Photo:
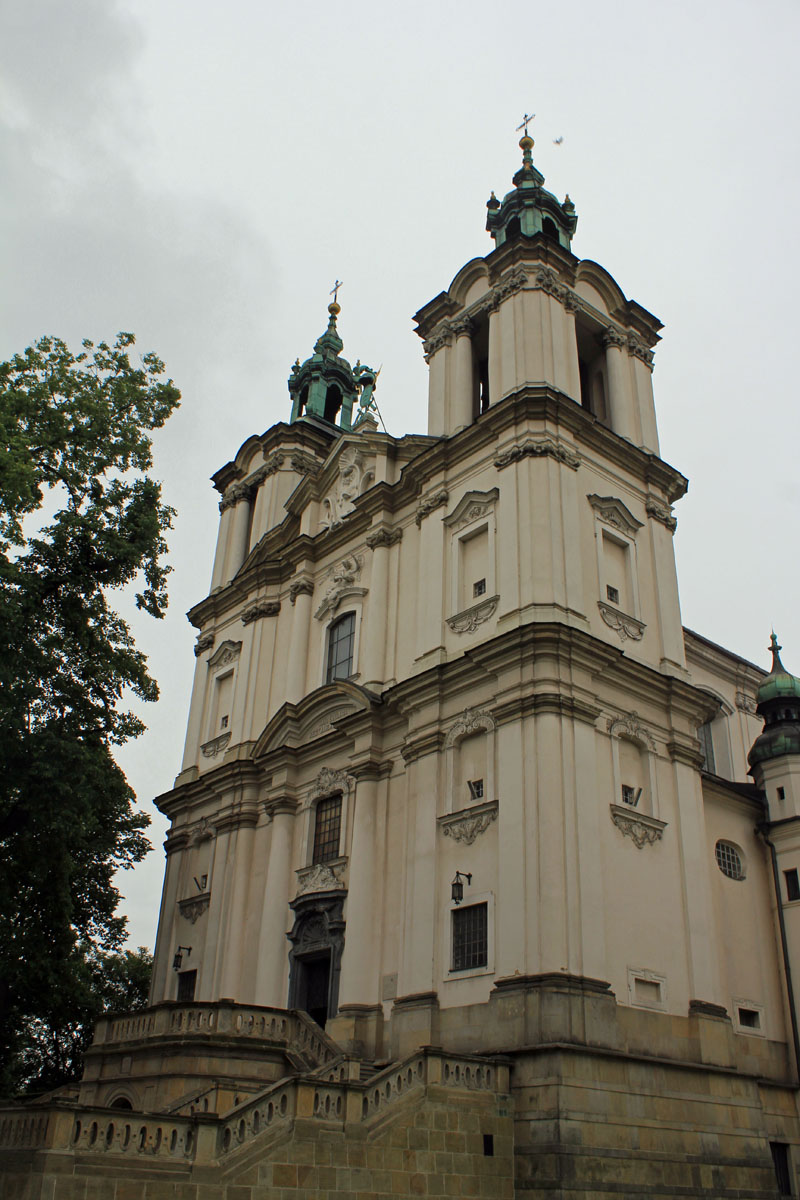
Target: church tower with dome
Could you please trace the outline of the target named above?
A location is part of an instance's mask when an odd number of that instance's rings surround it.
[[[379,429],[375,370],[345,359],[336,298],[311,356],[291,369],[286,421],[250,438],[214,477],[222,511],[210,591],[191,611],[197,662],[181,773],[157,802],[170,821],[150,1009],[100,1022],[78,1092],[7,1116],[5,1163],[19,1191],[25,1173],[58,1177],[59,1200],[86,1197],[85,1181],[124,1177],[130,1200],[159,1195],[195,1200],[375,1196],[761,1197],[796,1194],[800,1149],[796,988],[800,970],[800,682],[783,669],[775,639],[770,674],[682,625],[672,536],[688,480],[660,457],[653,387],[654,352],[663,326],[599,264],[572,254],[576,207],[545,189],[526,129],[510,192],[487,203],[488,254],[471,260],[415,317],[429,371],[428,431],[395,437]]]

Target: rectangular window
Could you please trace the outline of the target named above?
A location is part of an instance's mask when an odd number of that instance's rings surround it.
[[[457,971],[485,967],[488,962],[488,903],[482,903],[456,909],[452,913],[452,927],[453,941],[452,970]]]
[[[784,875],[786,884],[787,900],[792,901],[800,900],[800,880],[798,877],[798,870],[795,868],[784,871]]]
[[[355,628],[355,613],[349,613],[336,620],[330,627],[328,633],[328,645],[326,683],[330,683],[338,679],[348,678],[353,672]]]
[[[331,796],[318,801],[315,813],[315,822],[312,864],[324,863],[338,857],[339,851],[342,795]]]
[[[197,973],[196,969],[187,971],[179,972],[178,977],[178,982],[177,1001],[184,1003],[189,1003],[193,1001],[195,996]]]
[[[607,598],[610,603],[618,605],[620,598],[618,589],[608,584],[606,587]]]
[[[788,1144],[780,1142],[770,1142],[770,1146],[778,1188],[780,1196],[792,1196],[792,1192]]]
[[[486,593],[486,581],[484,577],[473,584],[473,597],[478,598]]]
[[[780,801],[785,801],[785,787],[781,786],[777,788],[777,796]]]
[[[468,781],[468,786],[470,799],[474,801],[484,798],[484,784],[482,779]]]
[[[738,1007],[738,1022],[741,1027],[755,1030],[759,1030],[761,1026],[760,1014],[757,1010],[743,1007]]]
[[[637,807],[643,789],[623,784],[621,788],[623,803],[633,807]]]

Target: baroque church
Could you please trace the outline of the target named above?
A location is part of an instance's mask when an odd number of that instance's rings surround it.
[[[209,594],[194,607],[196,669],[182,771],[157,804],[170,821],[150,1008],[101,1020],[77,1087],[0,1114],[1,1193],[10,1200],[341,1200],[352,1197],[770,1197],[798,1194],[798,1022],[792,980],[800,980],[800,682],[784,669],[774,634],[768,672],[682,626],[673,545],[675,510],[688,481],[659,455],[652,366],[661,323],[596,263],[573,255],[576,208],[545,189],[526,130],[511,191],[487,203],[488,253],[467,263],[415,317],[429,371],[428,432],[393,438],[379,427],[375,370],[344,358],[337,301],[310,357],[290,370],[288,420],[250,438],[214,477],[222,514]]]

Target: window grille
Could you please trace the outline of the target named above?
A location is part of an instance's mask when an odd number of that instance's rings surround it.
[[[619,590],[611,585],[607,585],[606,589],[608,601],[613,604],[619,604],[620,598]]]
[[[715,852],[717,864],[722,873],[733,880],[742,881],[745,877],[744,867],[738,849],[731,843],[721,840],[716,843]]]
[[[488,907],[487,902],[457,909],[452,912],[453,948],[453,963],[452,970],[456,971],[484,967],[488,964]]]
[[[478,598],[486,593],[486,579],[484,578],[477,581],[473,584],[473,597]]]
[[[312,864],[324,863],[338,857],[339,851],[341,812],[341,794],[321,799],[317,805],[315,815],[315,826]]]
[[[468,784],[467,784],[471,800],[478,800],[483,798],[484,794],[484,783],[482,779],[468,781]]]
[[[330,626],[328,633],[328,646],[326,683],[349,677],[353,672],[354,643],[355,627],[355,613],[348,613],[341,617]]]
[[[786,883],[787,898],[790,902],[800,900],[800,879],[796,868],[783,871]]]

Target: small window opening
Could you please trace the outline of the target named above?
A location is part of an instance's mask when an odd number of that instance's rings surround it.
[[[315,813],[315,822],[312,864],[324,863],[337,858],[339,854],[341,811],[342,799],[340,794],[319,800]]]
[[[761,1018],[760,1014],[757,1010],[743,1007],[738,1007],[738,1021],[740,1026],[756,1030],[761,1029]]]
[[[224,714],[220,720],[220,728],[224,730],[228,728],[229,720],[229,714]]]
[[[324,413],[324,419],[334,425],[342,405],[342,397],[340,389],[335,385],[330,385],[327,390],[326,395]]]
[[[718,867],[728,878],[739,881],[744,880],[745,876],[743,863],[737,848],[731,843],[721,840],[716,843],[715,854]]]
[[[521,235],[521,227],[519,217],[515,216],[508,221],[505,227],[506,240],[511,240]]]
[[[800,879],[796,868],[783,871],[786,885],[787,901],[795,901],[800,900]]]
[[[484,595],[486,592],[486,582],[485,578],[477,581],[473,584],[473,596],[478,597]]]
[[[542,231],[545,235],[558,241],[558,231],[555,222],[549,217],[545,217],[542,223]]]
[[[613,604],[618,605],[620,600],[620,594],[618,589],[611,585],[606,585],[607,600]]]
[[[483,779],[477,779],[468,781],[468,789],[472,801],[482,799],[484,795],[484,783]]]
[[[303,414],[307,404],[309,388],[307,384],[301,391],[298,407],[298,416]]]
[[[770,1146],[778,1189],[781,1196],[792,1196],[792,1191],[788,1144],[781,1142],[770,1142]]]
[[[178,982],[177,1001],[184,1003],[189,1003],[193,1001],[195,997],[197,974],[196,970],[178,972]]]
[[[489,382],[489,324],[487,315],[476,320],[472,335],[473,373],[473,414],[475,419],[487,411],[490,405]]]
[[[484,903],[459,908],[453,911],[452,916],[453,949],[452,966],[453,971],[465,970],[486,967],[488,960],[488,905]]]
[[[623,784],[621,788],[623,803],[635,808],[638,804],[642,793],[642,787],[637,788],[629,785]]]
[[[345,679],[353,673],[354,646],[355,636],[355,613],[348,613],[333,622],[328,631],[328,649],[326,679],[326,683],[331,683],[339,679]]]
[[[781,785],[777,790],[777,795],[778,799],[782,801],[785,800],[785,788]]]
[[[494,1157],[494,1138],[493,1134],[483,1134],[483,1155],[486,1157]]]

